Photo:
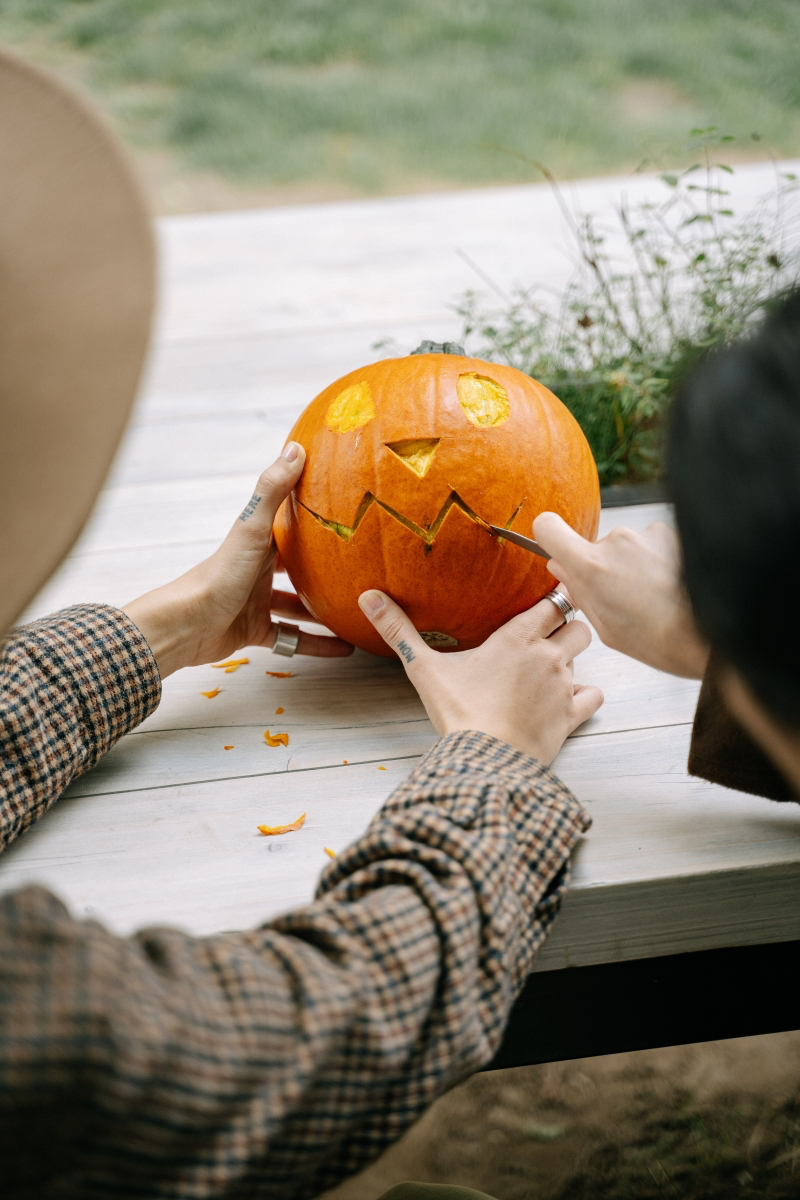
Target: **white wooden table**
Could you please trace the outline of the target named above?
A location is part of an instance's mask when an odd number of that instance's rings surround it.
[[[459,248],[505,289],[541,276],[558,283],[570,266],[557,211],[546,189],[516,188],[161,221],[162,299],[151,363],[138,411],[89,528],[63,568],[35,601],[30,617],[82,600],[120,603],[184,570],[212,550],[248,497],[257,472],[276,455],[296,414],[320,388],[354,365],[380,356],[372,344],[390,334],[408,349],[423,338],[457,338],[460,324],[448,304],[476,279]],[[328,847],[338,851],[361,832],[382,801],[435,739],[432,729],[400,666],[357,652],[350,660],[280,659],[257,648],[233,675],[207,667],[184,670],[166,681],[160,709],[95,770],[74,784],[55,808],[0,860],[0,889],[38,881],[60,894],[78,914],[91,914],[122,934],[148,923],[173,924],[198,933],[250,927],[310,898]],[[538,972],[800,938],[800,809],[728,791],[688,778],[685,768],[697,684],[660,675],[596,643],[579,661],[577,679],[602,685],[607,703],[565,746],[554,767],[591,811],[595,823],[575,855],[572,884],[554,932],[537,963]],[[670,518],[662,505],[604,510],[602,528]],[[582,184],[578,201],[595,209],[619,196],[620,184]],[[255,826],[290,821],[306,811],[303,830],[274,840],[260,837]],[[756,194],[765,182],[756,169],[736,176],[744,193]],[[289,747],[268,748],[262,739],[266,728],[290,733]],[[629,195],[655,186],[640,178],[624,184]],[[276,680],[264,672],[288,669],[292,678]],[[222,690],[212,701],[200,694],[217,686]]]

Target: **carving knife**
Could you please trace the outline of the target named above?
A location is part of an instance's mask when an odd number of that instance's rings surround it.
[[[493,525],[488,526],[498,537],[502,537],[523,548],[547,560],[551,557],[535,540],[524,536],[514,531],[506,529]]]

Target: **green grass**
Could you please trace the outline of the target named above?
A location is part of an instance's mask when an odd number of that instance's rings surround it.
[[[800,152],[800,4],[795,0],[0,0],[0,37],[48,60],[69,62],[116,115],[124,134],[136,145],[172,147],[189,168],[216,171],[235,181],[275,184],[321,181],[365,193],[531,178],[528,166],[504,152],[503,146],[545,162],[561,177],[629,169],[646,156],[661,161],[678,154],[687,128],[714,124],[745,140],[756,130],[782,155]]]

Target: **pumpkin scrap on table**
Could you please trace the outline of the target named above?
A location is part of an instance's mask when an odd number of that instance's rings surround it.
[[[233,745],[224,745],[223,750],[228,751],[233,749],[236,747]]]
[[[327,847],[323,847],[325,854],[332,859],[336,857],[336,852],[330,848],[326,846]]]
[[[200,694],[210,699],[216,697],[220,692],[221,688],[214,688],[213,690],[207,691],[201,691]]]
[[[305,812],[295,821],[288,824],[276,826],[258,825],[257,828],[262,835],[269,836],[273,836],[295,831],[299,830],[303,826],[306,816]]]
[[[284,711],[285,711],[283,707],[277,707],[275,711],[275,715],[279,715],[284,713]]]
[[[382,766],[378,766],[377,770],[385,771],[386,769],[386,767],[381,765]]]
[[[272,735],[269,729],[264,732],[264,739],[267,745],[271,747],[276,747],[280,745],[288,747],[289,741],[289,733],[283,732],[273,735]]]
[[[250,660],[247,656],[243,658],[228,660],[224,662],[213,664],[209,664],[215,669],[223,669],[227,673],[233,673],[242,665],[248,664]]]
[[[468,357],[457,346],[425,343],[411,355],[370,364],[330,384],[302,413],[288,437],[304,446],[308,460],[300,480],[275,519],[274,535],[281,558],[296,591],[315,619],[344,640],[376,655],[396,656],[358,607],[357,598],[366,588],[386,590],[407,614],[425,641],[439,651],[478,647],[496,629],[543,598],[554,586],[545,561],[491,532],[490,524],[530,536],[532,520],[543,511],[554,511],[582,537],[595,540],[600,512],[599,476],[586,437],[565,405],[548,389],[516,368]]]
[[[292,677],[293,672],[269,671],[265,671],[265,674],[272,677],[281,679],[288,678]]]

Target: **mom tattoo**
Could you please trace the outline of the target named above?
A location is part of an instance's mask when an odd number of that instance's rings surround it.
[[[414,661],[415,656],[411,648],[404,641],[400,641],[396,647],[397,651],[408,664]]]

